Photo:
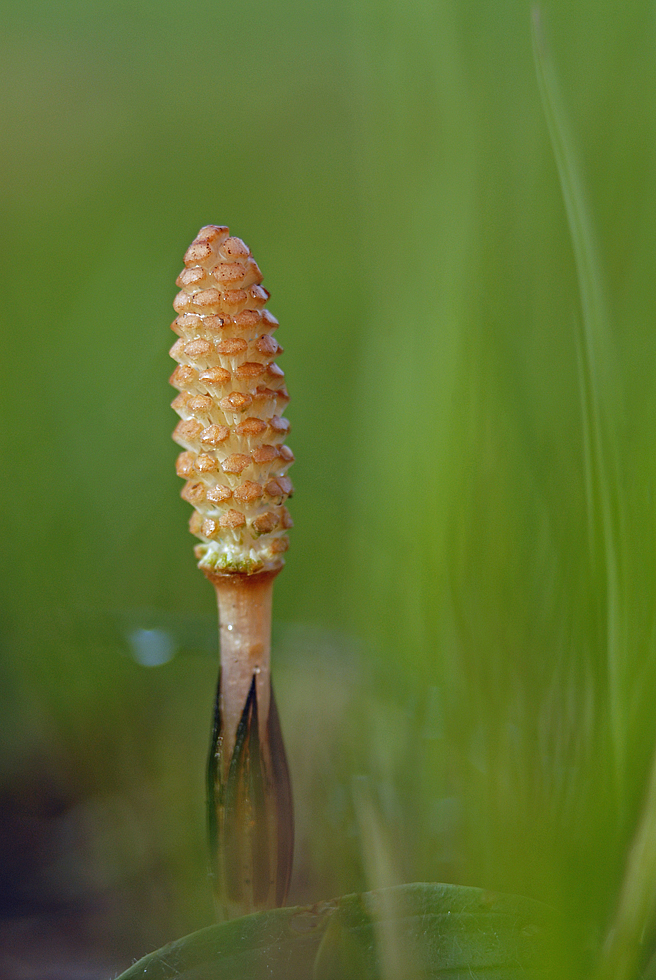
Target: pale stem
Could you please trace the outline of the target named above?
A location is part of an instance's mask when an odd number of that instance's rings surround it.
[[[279,569],[248,575],[208,575],[216,590],[219,614],[220,650],[220,689],[219,704],[223,737],[222,756],[225,768],[221,776],[225,779],[234,748],[236,734],[254,677],[256,685],[259,736],[262,744],[266,741],[270,699],[270,683],[271,611],[274,580]]]

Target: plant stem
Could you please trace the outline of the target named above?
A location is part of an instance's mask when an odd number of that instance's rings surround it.
[[[208,575],[215,587],[219,612],[220,664],[219,709],[222,718],[224,767],[222,774],[224,781],[228,774],[227,767],[234,751],[237,729],[245,707],[253,679],[256,685],[260,741],[264,742],[269,713],[271,677],[270,672],[270,645],[273,584],[279,569],[250,575]]]
[[[206,573],[216,588],[219,611],[220,637],[220,669],[213,730],[208,763],[208,813],[217,910],[221,918],[232,918],[284,904],[291,874],[293,851],[293,807],[288,767],[271,683],[270,664],[270,639],[273,584],[278,569],[249,575]]]

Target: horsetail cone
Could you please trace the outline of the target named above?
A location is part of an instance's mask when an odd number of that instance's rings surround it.
[[[195,507],[189,529],[204,542],[195,548],[200,568],[210,572],[250,574],[280,569],[289,542],[285,532],[293,524],[284,503],[293,489],[286,472],[295,458],[284,442],[290,424],[282,416],[289,398],[284,382],[284,373],[273,360],[283,352],[273,335],[279,323],[264,307],[270,294],[260,286],[263,277],[247,246],[238,238],[230,237],[227,227],[209,226],[202,229],[185,254],[185,268],[176,281],[181,288],[173,303],[178,316],[171,327],[180,336],[169,353],[179,363],[170,380],[180,393],[172,405],[181,418],[172,438],[185,450],[177,460],[177,473],[187,480],[181,496]]]
[[[208,770],[208,806],[217,906],[223,918],[284,904],[291,871],[293,843],[293,815],[289,776],[270,677],[270,634],[273,581],[283,565],[292,520],[284,504],[294,489],[286,473],[294,458],[284,441],[290,425],[282,415],[289,399],[282,371],[274,361],[283,352],[273,335],[279,323],[265,308],[269,294],[260,284],[263,276],[243,240],[230,236],[228,227],[210,225],[202,228],[184,256],[185,267],[176,280],[180,290],[173,304],[178,315],[171,327],[179,337],[169,353],[179,363],[169,380],[179,393],[171,405],[181,418],[172,436],[183,450],[177,461],[177,473],[187,481],[180,495],[194,507],[189,529],[202,541],[195,549],[198,565],[217,590],[220,627],[220,673]]]

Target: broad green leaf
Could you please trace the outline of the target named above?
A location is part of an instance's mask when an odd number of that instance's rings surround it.
[[[287,908],[259,913],[204,929],[168,945],[138,961],[119,980],[297,980],[447,980],[541,980],[548,976],[546,966],[553,922],[552,913],[542,905],[527,899],[490,893],[480,889],[440,884],[412,884],[342,898],[305,908]]]

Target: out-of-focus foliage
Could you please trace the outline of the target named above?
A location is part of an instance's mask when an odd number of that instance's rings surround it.
[[[202,223],[226,223],[252,247],[272,294],[292,402],[296,526],[286,569],[276,585],[275,683],[295,785],[298,843],[293,903],[404,881],[441,880],[525,894],[565,909],[576,947],[595,946],[613,911],[654,745],[656,539],[654,513],[656,130],[653,4],[555,0],[543,12],[590,214],[609,324],[607,347],[595,348],[595,400],[609,425],[605,468],[591,468],[586,438],[580,290],[567,220],[532,59],[529,6],[522,0],[334,0],[225,3],[25,0],[3,8],[0,184],[3,269],[2,501],[3,517],[1,708],[2,847],[0,887],[10,969],[84,962],[101,977],[165,941],[213,921],[204,847],[203,770],[215,679],[213,594],[196,569],[173,461],[168,322],[183,251]],[[599,557],[599,500],[612,500],[616,553]]]

